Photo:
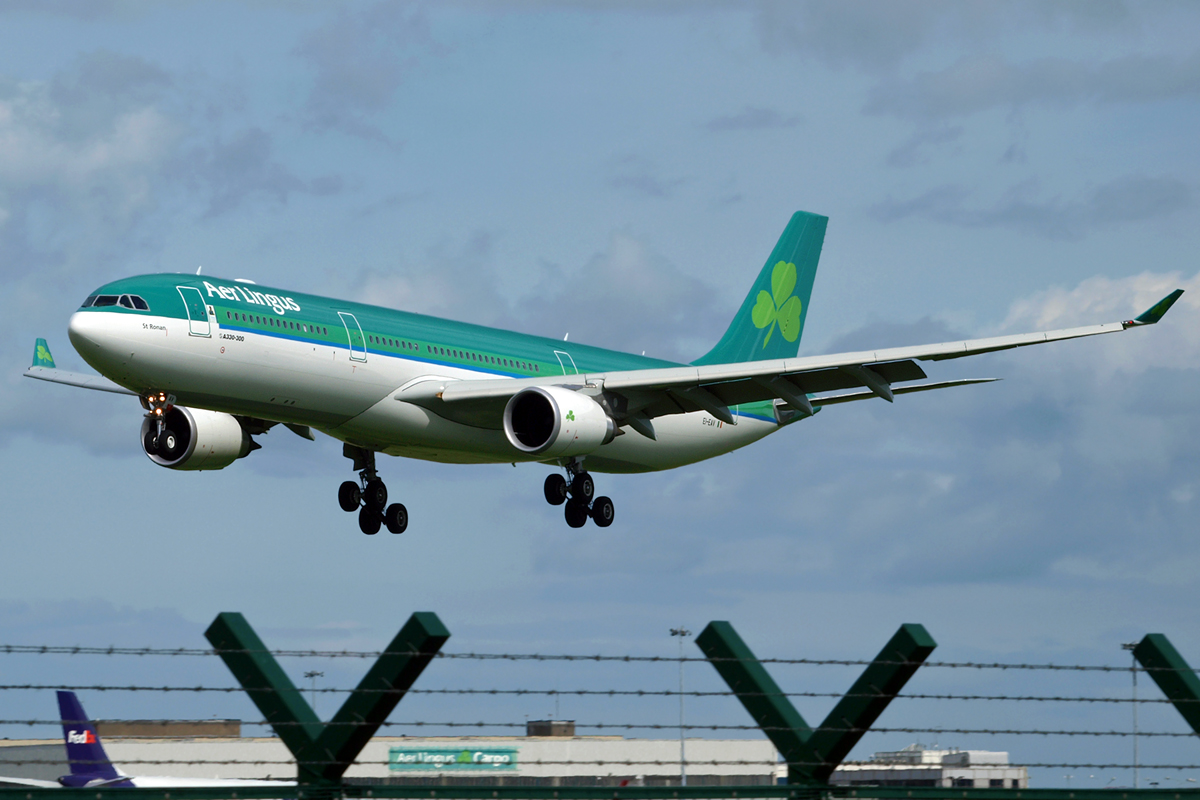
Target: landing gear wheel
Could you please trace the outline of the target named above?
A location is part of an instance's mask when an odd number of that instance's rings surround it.
[[[544,486],[544,492],[547,502],[552,505],[561,505],[567,500],[568,494],[568,489],[566,479],[561,475],[556,473],[547,476]]]
[[[579,472],[573,479],[571,485],[571,493],[574,499],[581,501],[585,504],[592,500],[594,493],[594,483],[589,473],[585,472]]]
[[[382,513],[387,504],[387,500],[388,496],[386,487],[382,480],[376,479],[367,482],[363,496],[366,506],[371,508],[378,513]]]
[[[368,506],[363,506],[359,513],[359,525],[362,532],[368,535],[375,535],[380,529],[382,520],[378,511]]]
[[[359,509],[362,495],[360,488],[354,481],[346,481],[341,484],[338,491],[338,502],[343,511],[348,512],[353,512]]]
[[[610,498],[604,496],[594,499],[590,512],[592,518],[596,525],[603,528],[611,525],[614,517],[614,505]]]
[[[158,445],[156,433],[153,427],[145,434],[143,442],[145,451],[149,454],[158,454]]]
[[[158,452],[164,458],[170,461],[175,459],[180,455],[181,443],[177,434],[169,429],[165,429],[158,438]]]
[[[384,522],[391,533],[396,534],[402,534],[406,530],[408,522],[408,515],[405,505],[396,503],[389,506],[384,515]]]
[[[580,528],[585,525],[588,517],[588,510],[586,506],[576,502],[572,501],[566,504],[565,513],[566,523],[573,528]]]

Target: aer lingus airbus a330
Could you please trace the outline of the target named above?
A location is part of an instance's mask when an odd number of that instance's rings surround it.
[[[357,512],[362,532],[374,535],[384,524],[395,534],[408,526],[403,504],[388,504],[388,491],[377,473],[375,453],[453,463],[539,462],[563,468],[545,479],[544,495],[551,504],[564,504],[567,524],[580,528],[590,516],[601,527],[611,524],[615,510],[609,497],[594,497],[593,472],[643,472],[676,468],[736,450],[833,404],[986,382],[982,379],[929,381],[918,361],[936,361],[1155,324],[1183,292],[1176,290],[1136,319],[1070,329],[946,343],[796,358],[828,218],[800,211],[793,216],[724,335],[712,350],[689,365],[356,303],[259,286],[248,280],[160,273],[118,280],[98,288],[69,319],[69,338],[81,357],[105,377],[56,370],[45,341],[38,340],[29,377],[138,396],[145,410],[140,445],[155,464],[178,470],[220,470],[260,447],[254,439],[279,423],[311,440],[314,429],[340,440],[360,479],[342,483],[337,496],[344,511]]]

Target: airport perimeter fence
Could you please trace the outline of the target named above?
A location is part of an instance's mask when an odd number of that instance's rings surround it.
[[[1131,645],[1128,665],[932,661],[935,642],[921,625],[903,625],[874,659],[757,658],[728,622],[711,622],[695,639],[700,656],[477,652],[442,651],[450,635],[435,614],[419,613],[380,651],[268,649],[240,614],[220,614],[206,633],[211,648],[138,648],[0,644],[0,708],[28,707],[33,696],[47,708],[50,690],[73,690],[85,700],[114,693],[154,697],[158,709],[170,708],[179,694],[205,698],[209,707],[244,711],[244,693],[261,715],[241,724],[266,730],[287,748],[268,758],[246,752],[140,758],[132,764],[108,753],[130,775],[296,776],[297,783],[275,786],[128,788],[100,785],[81,788],[0,787],[0,800],[145,798],[187,800],[351,797],[540,800],[656,800],[670,798],[822,798],[1053,800],[1126,800],[1143,797],[1200,799],[1200,678],[1163,635],[1152,634]],[[528,722],[514,719],[521,711],[565,702],[570,713],[534,715],[548,718],[571,717],[578,746],[521,756],[520,769],[487,773],[398,769],[393,753],[370,744],[375,737],[454,736],[450,749],[525,736]],[[1004,750],[1013,753],[1004,770],[1028,769],[1041,786],[1013,785],[1010,781],[931,786],[907,773],[906,785],[891,785],[875,771],[869,781],[856,780],[851,770],[881,768],[866,745],[893,752],[922,739],[966,750]],[[5,680],[33,665],[37,674],[203,675],[201,682]],[[51,715],[12,716],[0,712],[0,725],[11,737],[52,739],[63,723]],[[764,739],[773,745],[751,758],[705,749],[706,740]],[[0,758],[0,772],[62,763],[44,756]],[[624,737],[632,748],[613,758],[581,745],[616,741],[599,737]],[[313,685],[296,685],[279,661],[330,665],[303,673]],[[326,672],[349,679],[363,662],[371,666],[355,687],[315,683]],[[796,706],[831,710],[818,726],[806,721]],[[663,739],[677,736],[678,752],[663,756]],[[215,680],[221,661],[237,683]],[[313,707],[342,705],[322,721]],[[185,661],[204,665],[199,670],[177,667]]]

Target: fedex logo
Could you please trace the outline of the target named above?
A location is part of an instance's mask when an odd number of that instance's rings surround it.
[[[79,731],[69,730],[66,737],[68,744],[94,744],[97,740],[95,734],[90,730]]]

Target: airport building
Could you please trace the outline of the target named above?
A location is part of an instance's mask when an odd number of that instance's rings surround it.
[[[530,721],[525,737],[374,737],[346,773],[346,779],[359,783],[520,785],[543,786],[666,785],[680,783],[680,741],[676,739],[642,739],[617,736],[576,736],[572,722]],[[126,774],[206,778],[258,778],[295,779],[295,767],[288,750],[278,738],[224,736],[213,726],[184,737],[175,723],[126,723],[119,729],[98,721],[97,728],[109,758]],[[774,746],[765,739],[716,740],[688,738],[685,745],[689,785],[759,785],[772,783],[778,759]],[[51,780],[69,771],[61,741],[0,741],[0,774]]]
[[[1009,766],[1008,752],[949,749],[928,749],[921,745],[915,744],[901,750],[875,753],[868,762],[842,765],[833,773],[831,784],[846,786],[886,786],[1028,789],[1028,773],[1025,767]]]
[[[348,781],[367,784],[426,785],[462,784],[550,786],[677,785],[680,781],[680,743],[678,739],[645,739],[616,736],[576,736],[572,722],[530,721],[526,736],[490,737],[374,737],[346,773]],[[239,737],[237,721],[214,721],[189,730],[184,723],[142,722],[96,723],[109,758],[129,775],[210,778],[295,778],[295,767],[288,750],[277,737]],[[844,765],[834,772],[832,784],[850,785],[1028,788],[1026,768],[1009,766],[1006,752],[925,749],[915,744],[898,752],[876,753],[869,762]],[[685,741],[688,785],[732,786],[772,784],[786,780],[786,767],[767,739],[694,739]],[[0,741],[0,775],[53,780],[69,771],[61,741]]]

